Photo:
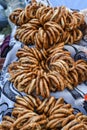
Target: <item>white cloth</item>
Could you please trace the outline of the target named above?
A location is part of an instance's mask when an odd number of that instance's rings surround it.
[[[80,10],[85,9],[87,8],[87,0],[82,0],[84,1],[80,0],[74,0],[76,1],[72,0],[50,0],[51,4],[54,6],[59,6],[63,5],[71,9],[76,9]]]
[[[21,93],[17,90],[15,88],[12,83],[8,81],[9,77],[9,74],[7,70],[9,65],[10,64],[15,61],[17,60],[16,53],[22,46],[22,43],[15,41],[14,40],[14,45],[13,47],[7,55],[3,68],[2,72],[1,70],[0,79],[0,121],[1,121],[3,116],[6,115],[11,115],[12,109],[14,107],[15,99],[16,95],[20,95],[21,96],[23,94],[25,93]],[[84,100],[84,96],[87,92],[87,83],[85,83],[87,82],[83,83],[76,88],[72,91],[71,91],[67,89],[65,89],[65,90],[61,92],[51,93],[51,95],[57,97],[55,98],[63,97],[66,103],[68,103],[72,104],[72,105],[75,110],[75,112],[79,112],[80,111],[84,113],[85,114],[87,114],[87,102],[85,101]],[[87,61],[87,50],[86,45],[84,50],[83,47],[79,45],[75,45],[71,46],[66,44],[65,49],[71,52],[71,56],[76,60],[81,59],[83,59]],[[81,41],[80,45],[82,43]]]

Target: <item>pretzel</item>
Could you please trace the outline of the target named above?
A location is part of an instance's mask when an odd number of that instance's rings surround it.
[[[36,48],[30,48],[26,46],[25,46],[18,51],[17,53],[18,61],[13,63],[10,66],[9,64],[8,70],[10,74],[10,80],[19,91],[21,91],[25,92],[29,94],[36,93],[36,95],[40,95],[43,97],[48,97],[50,96],[50,92],[61,91],[63,91],[66,87],[70,89],[71,90],[79,84],[87,80],[87,64],[85,61],[81,60],[76,61],[76,62],[71,58],[70,53],[64,50],[63,51],[63,47],[64,43],[60,43],[59,45],[56,45],[51,48],[47,49],[48,50],[42,49],[44,50],[39,50]]]
[[[50,97],[47,99],[42,99],[42,100],[36,96],[26,95],[27,96],[19,97],[17,95],[15,106],[12,113],[12,117],[7,116],[3,117],[3,120],[1,124],[0,125],[0,129],[3,130],[24,130],[28,129],[35,130],[48,130],[46,129],[54,130],[52,129],[56,130],[58,129],[65,130],[72,130],[77,129],[75,130],[81,129],[85,130],[87,127],[87,116],[82,114],[82,113],[73,114],[73,110],[74,111],[70,104],[65,104],[63,98],[55,99],[54,97]],[[32,110],[29,106],[29,102],[33,107],[33,109]],[[20,99],[21,103],[19,101]],[[23,105],[22,103],[23,101]],[[25,105],[24,103],[25,101]]]
[[[61,43],[59,42],[64,42],[64,44],[68,44],[67,43],[71,44],[76,43],[80,40],[82,39],[82,33],[79,29],[79,28],[83,23],[84,25],[84,18],[82,14],[78,12],[70,12],[67,8],[63,6],[57,7],[52,7],[43,5],[34,1],[30,3],[32,4],[26,6],[25,9],[17,9],[12,12],[9,17],[12,22],[18,26],[15,36],[16,40],[18,40],[22,42],[27,45],[31,45],[31,44],[36,46],[36,48],[41,49],[45,48],[46,49],[50,48],[50,46],[52,46]]]
[[[87,67],[86,66],[86,62],[82,60],[78,61],[77,60],[75,67],[76,72],[77,71],[79,78],[79,83],[83,82],[87,80],[86,77]],[[81,75],[80,76],[80,74],[81,74]]]

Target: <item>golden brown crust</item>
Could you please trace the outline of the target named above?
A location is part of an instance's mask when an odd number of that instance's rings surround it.
[[[71,90],[75,87],[80,83],[87,80],[87,64],[85,61],[81,60],[79,60],[75,62],[71,57],[69,52],[63,50],[63,44],[62,42],[59,46],[57,45],[47,50],[43,49],[44,50],[39,50],[36,48],[30,48],[26,46],[25,46],[22,48],[17,52],[17,56],[19,59],[18,61],[11,64],[10,65],[8,68],[8,70],[10,74],[10,80],[19,91],[23,91],[29,94],[36,92],[37,95],[41,95],[43,97],[49,97],[51,91],[55,92],[56,91],[63,91],[66,87],[70,89]]]
[[[12,117],[7,116],[3,117],[3,120],[1,124],[0,125],[0,130],[49,130],[47,129],[54,130],[59,130],[57,129],[66,130],[78,130],[78,129],[82,130],[86,130],[87,126],[87,116],[82,114],[83,113],[73,114],[73,110],[74,111],[70,104],[65,104],[63,98],[56,99],[53,97],[49,97],[51,98],[41,100],[40,98],[31,96],[32,95],[28,95],[21,97],[17,97],[16,100],[15,106],[12,113]],[[32,110],[29,106],[29,103],[33,108]]]
[[[53,7],[43,5],[39,4],[36,2],[30,2],[32,3],[24,8],[26,9],[17,9],[14,11],[12,13],[9,17],[12,22],[18,26],[15,36],[16,39],[22,42],[27,45],[31,44],[35,44],[35,46],[39,49],[43,49],[43,48],[47,49],[51,46],[57,44],[61,43],[59,42],[64,42],[64,44],[68,44],[67,43],[71,44],[76,43],[82,38],[82,33],[79,29],[79,28],[84,22],[84,16],[78,12],[73,12],[69,11],[66,7],[62,6],[53,8]]]

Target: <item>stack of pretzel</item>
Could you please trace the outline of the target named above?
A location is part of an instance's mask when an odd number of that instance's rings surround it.
[[[70,43],[69,44],[77,43],[82,37],[82,33],[79,29],[79,28],[83,23],[84,25],[84,19],[83,15],[77,12],[71,12],[65,7],[64,6],[58,7],[53,8],[53,7],[42,5],[35,2],[31,2],[31,4],[26,7],[24,8],[26,9],[17,9],[10,15],[10,19],[14,24],[18,26],[15,36],[16,39],[22,42],[27,45],[34,44],[38,49],[42,49],[43,48],[47,49],[51,46],[52,46],[61,42],[64,42],[64,44]]]
[[[70,104],[65,104],[63,98],[57,99],[50,97],[50,92],[61,91],[67,88],[71,90],[79,84],[87,80],[87,63],[82,60],[75,61],[71,57],[69,52],[64,49],[64,44],[69,43],[69,44],[76,43],[82,38],[82,33],[79,29],[82,24],[84,24],[84,19],[83,15],[77,12],[70,12],[67,8],[63,6],[54,8],[52,7],[39,4],[36,1],[32,0],[31,4],[23,9],[17,9],[10,15],[10,19],[14,24],[18,26],[16,31],[15,38],[25,44],[23,48],[20,49],[17,53],[18,61],[14,62],[9,65],[8,69],[10,76],[10,80],[18,90],[27,93],[28,95],[19,98],[17,95],[15,106],[12,113],[12,117],[7,116],[3,117],[3,120],[0,126],[0,130],[79,130],[87,130],[87,116],[82,114],[83,113],[74,114],[74,110]],[[34,43],[35,47],[30,48],[25,45],[29,45]],[[42,100],[38,97],[38,95],[43,97]],[[33,94],[36,96],[32,96],[28,94]]]
[[[65,104],[63,98],[60,98],[56,100],[54,97],[50,97],[49,99],[40,100],[38,97],[34,97],[29,95],[22,97],[17,97],[17,102],[16,100],[15,106],[12,113],[12,117],[6,116],[4,117],[1,125],[0,126],[0,130],[79,130],[86,130],[87,128],[87,116],[82,114],[83,113],[73,114],[74,111],[70,104]]]
[[[19,91],[23,91],[29,94],[36,92],[36,95],[40,95],[43,97],[48,97],[50,96],[50,92],[61,91],[65,89],[65,88],[69,88],[71,90],[79,84],[87,80],[87,64],[85,61],[81,60],[79,60],[75,62],[71,57],[69,52],[64,50],[63,49],[63,44],[61,43],[62,44],[55,46],[57,47],[51,47],[50,49],[46,50],[39,50],[36,48],[30,48],[26,46],[25,46],[18,51],[17,53],[18,61],[11,64],[10,65],[8,70],[10,74],[10,81],[14,83],[14,85]]]

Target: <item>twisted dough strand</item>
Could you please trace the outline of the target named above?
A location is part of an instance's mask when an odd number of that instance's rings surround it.
[[[84,25],[84,18],[82,14],[77,12],[71,12],[65,7],[64,6],[58,7],[53,8],[53,7],[42,5],[35,2],[32,2],[31,4],[24,8],[26,9],[22,10],[24,9],[16,9],[9,17],[12,22],[18,26],[19,26],[16,32],[15,37],[18,40],[28,45],[29,44],[35,44],[35,46],[39,49],[47,49],[53,45],[58,44],[61,42],[64,42],[64,44],[70,43],[69,44],[77,43],[82,37],[82,33],[79,29],[79,28],[83,23]]]
[[[41,50],[39,50],[36,48],[30,48],[26,46],[25,46],[18,51],[17,53],[18,61],[13,63],[9,65],[8,70],[10,74],[10,80],[19,91],[23,91],[29,94],[33,93],[34,92],[37,94],[35,95],[40,95],[43,97],[49,97],[52,90],[52,92],[59,91],[63,91],[66,87],[72,90],[75,87],[79,84],[87,80],[87,64],[85,61],[81,60],[76,61],[76,62],[71,58],[70,53],[64,50],[63,49],[63,43],[60,44],[48,49],[47,52],[45,49]]]
[[[57,129],[66,130],[78,130],[78,129],[82,130],[86,130],[87,128],[87,116],[82,114],[83,113],[78,113],[75,115],[73,114],[74,110],[71,106],[70,104],[65,104],[63,98],[56,99],[53,97],[49,97],[51,98],[41,100],[40,98],[31,96],[32,95],[25,95],[27,96],[19,97],[17,95],[15,106],[12,113],[12,117],[6,116],[4,117],[2,122],[0,126],[0,129],[3,130],[28,130],[49,130],[47,129],[54,130],[59,130]],[[28,108],[30,102],[30,104],[31,105],[32,103],[33,108],[32,110],[29,106]]]

